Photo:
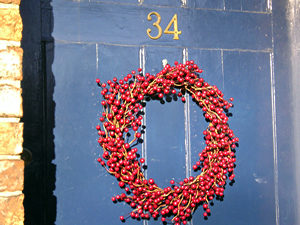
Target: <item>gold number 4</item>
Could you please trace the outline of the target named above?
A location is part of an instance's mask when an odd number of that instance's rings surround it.
[[[177,14],[174,14],[173,18],[172,18],[167,26],[164,31],[165,34],[171,34],[175,35],[173,37],[174,40],[179,40],[179,36],[182,32],[178,30]],[[162,35],[162,29],[160,25],[161,19],[161,17],[159,13],[155,12],[150,12],[147,17],[148,21],[151,21],[152,19],[151,15],[155,15],[157,18],[156,22],[153,23],[153,26],[157,28],[158,32],[159,33],[155,36],[151,36],[150,34],[152,30],[149,27],[147,30],[147,34],[150,38],[155,40],[160,38]],[[170,30],[170,29],[173,24],[173,30]]]
[[[178,30],[177,15],[178,14],[174,14],[173,18],[171,20],[164,31],[165,34],[171,34],[175,35],[173,37],[174,40],[179,40],[179,36],[177,36],[183,32],[179,31]],[[173,26],[174,30],[172,31],[169,30],[172,25],[173,23]]]

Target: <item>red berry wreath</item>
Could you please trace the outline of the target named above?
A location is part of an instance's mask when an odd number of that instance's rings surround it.
[[[212,86],[205,82],[199,75],[203,71],[191,60],[182,65],[175,61],[175,66],[166,65],[162,71],[155,75],[147,73],[144,77],[139,68],[137,73],[133,71],[121,80],[114,78],[102,84],[99,79],[95,80],[102,89],[101,94],[104,99],[101,103],[104,108],[100,118],[103,126],[97,125],[99,137],[98,141],[103,150],[103,159],[98,158],[99,163],[111,174],[119,180],[119,186],[124,189],[125,193],[112,197],[112,201],[126,201],[133,209],[130,215],[133,219],[145,219],[161,217],[161,221],[172,221],[175,225],[186,224],[197,207],[201,204],[205,211],[202,216],[207,217],[211,212],[208,203],[216,197],[222,198],[227,178],[232,181],[235,176],[233,172],[236,160],[235,155],[235,150],[238,139],[229,127],[227,113],[229,108],[234,106],[223,98],[223,94],[216,86]],[[146,96],[162,98],[166,95],[171,94],[177,95],[185,102],[184,92],[189,93],[193,99],[202,109],[205,118],[209,123],[208,127],[203,131],[206,146],[199,155],[199,159],[192,168],[202,172],[195,177],[186,178],[178,183],[173,180],[169,181],[172,186],[163,188],[157,186],[153,178],[146,180],[141,168],[146,161],[142,158],[138,161],[137,153],[138,149],[132,146],[141,138],[140,129],[143,117],[142,110],[145,106],[143,102]],[[130,130],[134,132],[133,139],[127,143],[125,137]],[[122,222],[127,219],[121,216]]]

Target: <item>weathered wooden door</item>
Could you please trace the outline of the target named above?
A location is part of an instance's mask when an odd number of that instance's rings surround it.
[[[103,0],[83,0],[79,1],[61,0],[52,2],[54,17],[55,58],[52,68],[55,80],[54,97],[55,105],[55,116],[54,141],[55,147],[57,214],[55,224],[70,225],[95,225],[122,224],[118,217],[131,211],[129,206],[112,202],[110,197],[120,192],[117,181],[100,166],[97,160],[102,151],[98,145],[96,127],[101,109],[99,89],[94,81],[97,77],[104,81],[116,76],[121,78],[133,69],[141,67],[147,72],[155,74],[162,69],[162,60],[167,59],[169,63],[193,59],[204,71],[204,78],[211,84],[217,85],[224,93],[227,98],[234,97],[235,103],[229,123],[241,141],[237,154],[236,181],[233,186],[226,186],[224,202],[215,201],[212,210],[212,214],[207,220],[203,219],[201,207],[194,214],[191,223],[195,225],[205,224],[230,225],[258,225],[285,224],[293,224],[293,217],[285,216],[279,217],[279,202],[277,150],[276,116],[274,62],[274,19],[270,1],[266,0],[249,1],[243,0],[181,0]],[[147,176],[155,178],[159,185],[166,186],[171,178],[179,180],[194,173],[191,168],[204,144],[202,132],[207,125],[199,108],[191,100],[184,104],[179,101],[173,101],[167,104],[151,101],[146,106],[146,134],[139,150],[147,160]],[[163,32],[175,14],[177,16],[178,34],[178,40],[174,40],[174,35]],[[160,220],[140,221],[128,219],[127,224],[161,224]],[[160,24],[153,26],[158,17],[162,18]],[[147,19],[150,12],[157,12],[151,16],[151,21]],[[147,35],[147,28],[153,29],[151,33]],[[287,205],[283,199],[283,211]],[[173,22],[170,30],[174,29]]]

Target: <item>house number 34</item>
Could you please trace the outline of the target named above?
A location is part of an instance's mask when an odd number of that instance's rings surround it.
[[[150,21],[152,20],[152,15],[156,17],[156,21],[153,24],[154,27],[158,30],[158,34],[155,36],[151,36],[152,29],[148,28],[147,31],[147,33],[148,37],[155,40],[160,38],[162,35],[162,29],[160,25],[161,19],[161,17],[159,13],[155,12],[150,12],[147,17],[147,20]],[[174,14],[174,15],[167,26],[164,31],[164,34],[173,34],[173,39],[175,40],[179,40],[179,36],[181,33],[181,31],[178,31],[178,25],[177,18],[177,14]],[[173,30],[170,30],[170,29],[173,23]]]

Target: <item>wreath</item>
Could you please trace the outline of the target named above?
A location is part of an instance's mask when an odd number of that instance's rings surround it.
[[[215,86],[210,86],[200,75],[202,71],[192,60],[182,64],[175,61],[174,66],[166,65],[157,75],[142,74],[142,69],[138,68],[138,72],[133,71],[122,79],[119,80],[115,77],[103,84],[98,78],[96,82],[101,89],[103,111],[100,118],[101,125],[96,126],[99,136],[98,142],[103,150],[102,158],[98,157],[98,162],[112,175],[118,180],[120,188],[124,189],[124,193],[112,197],[113,202],[126,201],[133,209],[127,217],[120,216],[120,220],[124,221],[129,217],[136,219],[147,219],[161,217],[161,221],[176,223],[174,225],[187,224],[196,208],[202,205],[204,211],[203,216],[208,217],[211,212],[209,204],[214,198],[222,200],[227,179],[234,183],[234,171],[236,159],[235,154],[235,149],[239,140],[228,125],[228,111],[232,106],[233,97],[228,101],[223,98],[223,93]],[[186,102],[185,93],[189,93],[193,101],[201,107],[205,119],[208,123],[208,127],[203,132],[206,146],[199,154],[199,160],[193,165],[193,169],[200,172],[196,177],[191,176],[179,182],[170,179],[170,187],[160,188],[152,178],[146,180],[142,169],[145,162],[145,158],[139,158],[138,149],[134,147],[141,141],[141,130],[146,97],[163,99],[167,95],[176,95],[181,98],[182,102]],[[131,131],[135,135],[128,135]]]

